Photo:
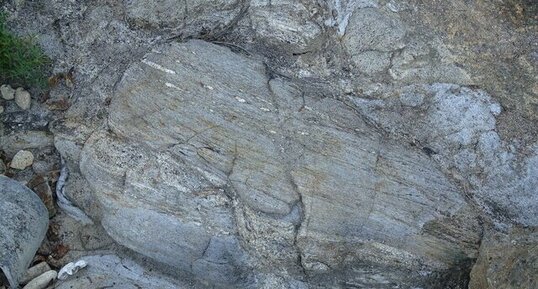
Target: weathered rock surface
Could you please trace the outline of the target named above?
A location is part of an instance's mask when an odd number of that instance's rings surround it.
[[[161,288],[165,289],[188,288],[200,288],[201,284],[194,282],[180,282],[164,275],[154,272],[148,270],[132,260],[109,254],[85,256],[82,258],[88,263],[87,267],[80,271],[75,276],[63,281],[57,281],[55,288],[63,289],[80,288],[90,289],[109,288],[111,287],[123,289],[134,288]]]
[[[29,150],[48,147],[53,147],[53,134],[43,131],[25,131],[23,132],[14,133],[7,135],[3,135],[0,141],[0,149],[4,151],[9,157],[13,157],[18,151],[22,149]]]
[[[535,276],[538,276],[538,250],[537,233],[535,229],[530,229],[514,228],[509,233],[489,232],[485,236],[481,246],[480,253],[476,263],[471,273],[470,289],[511,288],[534,288],[538,287],[538,281]]]
[[[0,240],[0,273],[3,281],[7,280],[11,288],[17,288],[19,284],[19,280],[23,276],[31,262],[46,233],[48,226],[48,215],[47,210],[37,195],[29,189],[20,183],[7,177],[0,175],[0,216],[0,233],[2,237]]]
[[[355,104],[370,120],[394,135],[414,144],[430,154],[449,175],[466,184],[466,193],[499,222],[511,221],[530,226],[538,226],[538,215],[527,212],[538,212],[538,177],[538,152],[535,145],[527,149],[528,158],[523,162],[516,159],[518,144],[503,142],[497,133],[495,116],[501,114],[501,106],[483,91],[449,84],[407,86],[391,93],[386,101],[378,100],[354,99]]]
[[[146,1],[134,0],[124,2],[128,23],[138,28],[162,28],[170,30],[177,33],[185,33],[184,38],[190,33],[194,34],[221,33],[236,22],[241,15],[248,4],[248,1],[220,0],[189,0],[185,1],[163,0],[150,3]],[[208,35],[207,36],[212,37],[215,35]]]
[[[269,78],[261,62],[235,54],[226,48],[200,41],[191,41],[184,44],[171,44],[160,47],[129,68],[118,86],[111,106],[108,131],[95,132],[85,143],[81,160],[81,171],[104,207],[102,224],[114,239],[135,251],[205,278],[231,283],[237,282],[249,266],[265,271],[276,265],[282,273],[300,279],[321,273],[340,272],[345,275],[367,261],[385,279],[400,283],[417,282],[427,284],[435,273],[447,271],[463,260],[475,257],[479,238],[477,220],[459,190],[433,164],[424,152],[391,141],[366,122],[345,102],[302,94],[299,87],[281,80]],[[389,267],[398,270],[414,272],[404,280],[382,272]],[[370,272],[346,276],[338,282],[357,282]],[[429,272],[421,277],[420,270]]]
[[[484,280],[495,280],[499,288],[515,279],[503,276],[533,276],[531,266],[509,267],[503,258],[485,258],[488,248],[508,248],[506,239],[490,237],[508,234],[514,227],[527,226],[521,233],[533,245],[538,174],[537,109],[536,5],[524,0],[488,1],[380,1],[374,0],[302,1],[286,0],[92,1],[42,0],[5,3],[9,26],[24,35],[35,35],[47,54],[54,59],[54,72],[74,71],[74,81],[50,90],[50,101],[65,100],[70,109],[51,112],[37,101],[25,112],[12,101],[5,101],[0,132],[8,159],[22,147],[8,134],[22,130],[43,131],[48,125],[54,134],[54,144],[69,168],[65,192],[72,202],[101,224],[118,243],[173,268],[176,279],[181,272],[220,286],[268,288],[394,288],[465,288],[481,242],[481,255],[475,268],[494,268]],[[195,37],[229,48],[198,41],[177,44]],[[31,147],[36,156],[42,147]],[[36,164],[35,172],[45,170]]]
[[[249,13],[245,16],[244,25],[248,25],[254,32],[253,38],[259,41],[265,41],[281,49],[291,48],[296,53],[303,53],[311,48],[312,42],[316,41],[324,31],[324,27],[320,23],[320,15],[323,11],[320,5],[314,1],[273,1],[255,0],[250,2]]]

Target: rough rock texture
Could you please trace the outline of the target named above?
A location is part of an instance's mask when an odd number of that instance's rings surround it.
[[[141,266],[132,260],[125,258],[121,258],[115,255],[107,254],[97,255],[86,256],[82,258],[88,263],[88,266],[80,271],[74,276],[64,281],[56,281],[55,288],[63,289],[80,288],[88,289],[111,288],[129,289],[132,288],[161,288],[166,289],[185,288],[199,288],[204,285],[192,281],[188,282],[180,282],[164,275],[154,272],[148,272],[147,268]]]
[[[299,279],[325,272],[351,270],[366,260],[382,274],[383,266],[394,266],[394,270],[416,271],[416,275],[397,281],[403,284],[423,279],[417,272],[422,269],[429,275],[451,269],[456,263],[475,256],[479,238],[477,218],[470,211],[461,193],[430,161],[424,152],[392,142],[366,123],[344,102],[304,94],[291,83],[269,78],[261,62],[235,54],[228,49],[200,41],[161,46],[128,69],[118,86],[110,107],[109,131],[96,132],[85,143],[81,160],[81,171],[104,207],[102,224],[114,239],[132,249],[166,263],[216,281],[234,283],[240,278],[246,266],[256,266],[268,270],[276,264],[283,272]],[[246,264],[247,256],[256,261]],[[372,256],[372,250],[382,256]]]
[[[166,0],[154,1],[150,3],[146,1],[134,0],[124,1],[127,20],[128,23],[136,28],[150,29],[160,28],[171,33],[181,33],[181,37],[187,37],[193,34],[201,34],[207,37],[215,37],[217,34],[225,32],[230,26],[234,25],[244,12],[248,1],[238,0],[188,0],[184,1]]]
[[[10,167],[15,169],[22,170],[29,166],[31,166],[33,162],[34,158],[33,154],[30,151],[22,150],[15,154],[12,160],[11,159]]]
[[[4,135],[0,141],[0,149],[4,151],[8,157],[13,157],[19,150],[23,149],[28,150],[41,148],[46,147],[53,146],[53,135],[47,132],[43,131],[26,131],[22,133],[12,133],[8,135]]]
[[[26,110],[30,108],[31,104],[31,98],[30,93],[22,88],[18,88],[15,93],[15,102],[22,110]]]
[[[0,175],[0,214],[2,217],[0,220],[0,233],[2,237],[0,240],[0,279],[12,288],[18,288],[20,278],[24,275],[47,231],[48,223],[48,213],[46,208],[37,195],[24,185],[10,178]]]
[[[502,142],[497,132],[495,116],[501,113],[501,106],[483,91],[450,84],[404,86],[394,93],[385,101],[354,98],[354,103],[370,120],[391,133],[421,148],[432,156],[449,175],[466,184],[466,194],[496,219],[504,221],[512,221],[529,226],[538,226],[538,215],[527,213],[538,211],[538,195],[536,194],[538,186],[538,152],[534,146],[527,149],[529,156],[525,162],[516,159],[516,152],[520,147],[515,143]]]
[[[510,267],[511,257],[493,256],[491,248],[507,248],[510,239],[524,240],[524,249],[536,245],[538,157],[537,20],[538,5],[526,0],[487,1],[349,0],[278,0],[92,1],[8,1],[3,10],[7,12],[9,27],[21,34],[34,34],[54,63],[54,73],[74,72],[74,81],[62,83],[49,92],[47,103],[63,102],[62,110],[49,111],[39,104],[40,96],[30,91],[36,100],[28,111],[21,111],[13,102],[5,101],[0,131],[8,159],[28,141],[50,145],[50,135],[40,132],[50,129],[54,135],[54,145],[70,170],[64,193],[107,231],[116,242],[169,269],[178,280],[187,275],[217,286],[268,288],[468,288],[468,283],[479,288],[514,288],[515,277],[535,275],[530,266]],[[532,260],[533,249],[510,253],[518,260]],[[128,281],[143,287],[145,280]]]
[[[531,229],[515,228],[506,233],[494,232],[490,232],[484,236],[478,259],[471,273],[472,280],[468,287],[474,289],[505,288],[534,288],[538,287],[538,281],[535,276],[538,276],[538,248],[536,240],[536,229]]]
[[[1,86],[0,87],[0,94],[1,94],[3,99],[7,100],[11,100],[14,99],[15,91],[11,86],[5,84]]]

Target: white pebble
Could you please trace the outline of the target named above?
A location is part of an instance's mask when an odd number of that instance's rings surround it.
[[[2,106],[0,106],[0,114],[4,112],[4,107]]]
[[[68,278],[70,276],[75,274],[81,269],[86,267],[87,266],[87,262],[83,260],[80,260],[76,262],[75,263],[71,262],[67,264],[62,268],[60,270],[58,275],[58,279],[60,280],[64,280]]]
[[[8,85],[3,85],[1,86],[0,87],[0,92],[5,100],[12,100],[14,97],[15,90],[10,86]]]
[[[25,90],[22,88],[18,88],[15,93],[15,101],[16,103],[21,109],[26,110],[30,108],[31,102],[31,98],[30,93]]]
[[[16,153],[11,162],[10,167],[16,169],[22,170],[31,165],[33,164],[34,158],[33,154],[29,151],[24,150],[20,150],[20,151]]]
[[[45,288],[55,279],[57,275],[56,271],[51,270],[44,273],[40,275],[31,281],[25,286],[24,285],[23,289],[41,289]]]

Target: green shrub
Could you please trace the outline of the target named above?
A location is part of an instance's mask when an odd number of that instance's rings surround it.
[[[32,39],[26,38],[20,38],[15,36],[8,31],[5,22],[6,19],[5,14],[0,13],[0,84],[8,83],[14,86],[33,87],[43,89],[47,86],[47,79],[46,75],[50,60],[35,43]]]

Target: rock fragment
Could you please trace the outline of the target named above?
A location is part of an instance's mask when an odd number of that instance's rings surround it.
[[[25,284],[46,272],[50,271],[51,269],[47,262],[42,262],[28,269],[25,274],[21,279],[20,282],[21,284]]]
[[[6,135],[3,135],[0,139],[0,150],[3,150],[7,156],[12,156],[20,150],[35,150],[33,149],[42,150],[45,148],[52,147],[54,146],[54,140],[52,134],[44,131],[36,130],[27,130],[23,131],[17,132]]]
[[[74,275],[75,274],[80,270],[86,267],[87,266],[87,262],[83,260],[80,260],[76,262],[71,262],[67,264],[59,271],[58,278],[60,280],[65,280],[70,276]]]
[[[56,278],[57,274],[57,272],[53,270],[50,270],[40,275],[31,281],[25,286],[24,285],[23,289],[41,289],[45,288]]]
[[[13,158],[10,165],[11,168],[22,170],[31,165],[32,165],[34,158],[33,154],[30,151],[22,150],[18,152],[17,152]]]
[[[31,104],[31,98],[30,93],[22,88],[18,88],[15,92],[15,101],[16,103],[21,109],[26,110],[30,108]]]
[[[11,288],[18,288],[20,278],[26,273],[28,266],[34,257],[36,252],[43,240],[47,231],[48,225],[48,213],[42,202],[36,194],[16,180],[11,179],[4,176],[0,176],[0,214],[3,218],[0,218],[0,250],[0,269],[6,277]]]
[[[7,100],[11,100],[14,98],[15,90],[9,85],[2,85],[0,88],[0,92],[2,95],[3,99]]]

